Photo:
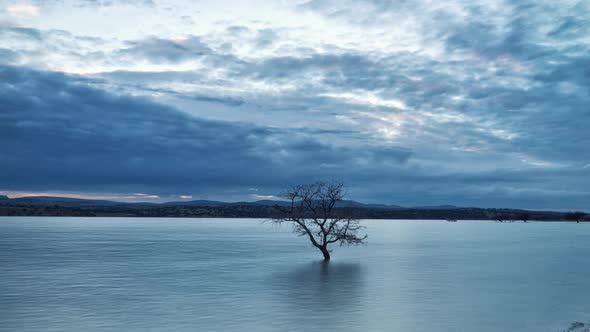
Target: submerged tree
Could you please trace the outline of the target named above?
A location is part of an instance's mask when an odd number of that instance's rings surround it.
[[[335,243],[342,245],[356,245],[364,243],[367,235],[359,236],[358,232],[364,228],[352,214],[352,209],[337,207],[338,203],[343,201],[346,192],[343,183],[321,182],[294,186],[282,195],[290,202],[285,206],[280,208],[280,215],[272,219],[276,223],[291,223],[294,227],[294,232],[300,236],[308,237],[314,247],[318,248],[322,253],[325,261],[330,260],[330,254],[329,245]]]
[[[529,212],[523,212],[518,215],[518,219],[521,220],[526,223],[527,222],[531,219],[531,216]]]
[[[575,221],[578,223],[583,220],[586,215],[586,213],[580,211],[576,211],[574,212],[570,212],[565,214],[565,219],[569,221]]]
[[[509,215],[505,213],[497,213],[499,214],[495,214],[493,218],[498,222],[502,222],[506,221],[510,219],[510,215]]]

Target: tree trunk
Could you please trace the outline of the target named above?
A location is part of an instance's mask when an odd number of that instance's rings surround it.
[[[327,251],[327,247],[319,247],[319,248],[321,251],[323,255],[324,259],[324,261],[329,261],[330,259],[330,254],[328,250]]]

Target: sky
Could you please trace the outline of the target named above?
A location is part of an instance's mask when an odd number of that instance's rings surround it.
[[[272,199],[290,185],[321,180],[344,181],[350,198],[364,202],[417,206],[450,204],[462,206],[590,210],[590,1],[521,0],[517,1],[485,0],[292,0],[213,1],[147,0],[0,0],[0,192],[12,196],[45,195],[153,202],[202,199],[233,201]]]

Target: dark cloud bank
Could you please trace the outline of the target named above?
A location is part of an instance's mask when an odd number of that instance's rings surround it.
[[[6,40],[27,40],[27,48],[0,48],[0,63],[13,65],[0,65],[0,190],[26,191],[121,192],[147,192],[164,196],[182,194],[246,197],[247,193],[275,194],[286,185],[320,179],[338,179],[350,184],[352,199],[406,205],[454,204],[458,205],[560,209],[588,209],[590,202],[590,48],[584,40],[590,30],[590,8],[582,2],[567,7],[549,2],[516,2],[497,7],[499,12],[482,12],[485,6],[462,4],[467,14],[462,20],[447,11],[428,7],[428,2],[357,1],[352,7],[348,1],[313,0],[299,8],[361,27],[386,26],[396,19],[414,16],[423,42],[441,45],[445,55],[436,57],[404,51],[390,53],[328,47],[322,52],[301,48],[289,49],[289,53],[246,59],[232,53],[232,40],[215,40],[216,36],[188,36],[180,41],[153,37],[125,42],[122,47],[109,53],[97,50],[101,40],[84,38],[61,30],[44,31],[23,27],[0,27],[0,37]],[[202,70],[145,72],[115,71],[80,77],[40,69],[46,55],[55,53],[76,59],[126,64],[138,61],[162,66],[200,60]],[[251,30],[246,27],[228,27],[231,37],[253,34],[252,44],[261,49],[280,44],[284,34],[271,29]],[[269,93],[235,89],[232,93],[215,89],[175,90],[175,85],[237,87],[251,81],[267,85],[291,85],[289,92]],[[372,94],[382,99],[401,98],[407,109],[336,98],[350,92]],[[215,121],[208,118],[218,104],[240,115],[241,120]],[[309,129],[289,123],[288,115],[322,124]],[[380,127],[398,127],[398,136],[389,140],[374,132]],[[175,97],[196,102],[184,108],[167,101]],[[274,119],[263,127],[256,120],[241,121],[249,117]],[[210,75],[209,70],[220,70],[224,75]],[[155,94],[169,99],[155,99]]]
[[[116,95],[91,87],[88,80],[58,73],[37,71],[24,68],[2,66],[0,72],[2,78],[0,99],[3,109],[0,115],[0,159],[3,164],[0,182],[3,188],[35,190],[53,188],[76,190],[107,190],[114,187],[130,190],[146,187],[157,192],[179,192],[259,187],[275,188],[288,183],[333,176],[345,176],[354,172],[360,174],[374,171],[379,165],[403,163],[412,153],[403,149],[367,147],[361,151],[327,144],[312,138],[303,131],[262,128],[244,124],[213,121],[195,118],[150,100]],[[361,160],[366,166],[354,166]]]
[[[416,202],[434,203],[447,202],[484,205],[482,199],[490,199],[490,205],[506,204],[515,195],[501,186],[560,179],[562,174],[510,171],[476,175],[458,174],[435,175],[405,166],[412,154],[410,149],[370,146],[353,148],[333,145],[322,141],[315,134],[297,130],[265,128],[244,124],[199,119],[148,99],[116,95],[93,87],[88,79],[18,67],[1,66],[0,73],[3,78],[0,91],[0,158],[2,165],[0,184],[3,188],[15,190],[44,190],[51,189],[94,192],[118,190],[130,192],[147,189],[158,194],[247,191],[247,188],[258,188],[260,193],[275,193],[284,185],[314,179],[330,178],[341,179],[351,183],[359,198],[389,202],[411,203]],[[535,191],[518,193],[518,205],[552,204],[554,200],[569,199],[581,205],[586,196],[565,191],[558,196]],[[482,193],[481,188],[491,188]]]

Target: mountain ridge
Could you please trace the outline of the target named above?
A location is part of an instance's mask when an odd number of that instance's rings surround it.
[[[101,217],[149,217],[224,218],[279,218],[285,216],[285,211],[279,207],[289,205],[287,201],[263,200],[251,202],[226,202],[207,200],[200,200],[157,203],[127,202],[46,196],[34,196],[8,199],[0,199],[0,216],[60,216]],[[336,213],[344,213],[348,216],[359,219],[439,219],[452,221],[459,220],[495,220],[500,222],[520,220],[559,221],[571,220],[573,214],[567,212],[496,208],[458,207],[451,205],[428,206],[418,207],[403,207],[395,205],[375,204],[367,204],[349,200],[340,202],[336,207]],[[584,220],[590,220],[590,215],[582,213]]]
[[[110,200],[87,199],[55,196],[30,196],[11,198],[4,196],[8,198],[0,200],[0,204],[5,205],[9,204],[13,202],[17,203],[27,203],[33,205],[59,205],[74,206],[79,205],[86,206],[90,205],[109,206],[117,205],[122,206],[128,205],[139,206],[198,206],[209,207],[231,205],[235,206],[238,205],[275,206],[287,206],[290,202],[279,200],[260,200],[248,202],[246,201],[228,202],[212,200],[171,201],[159,203],[147,202],[126,202]],[[364,203],[352,200],[344,200],[338,203],[337,207],[375,208],[392,209],[405,208],[398,205],[393,205],[369,203]]]

